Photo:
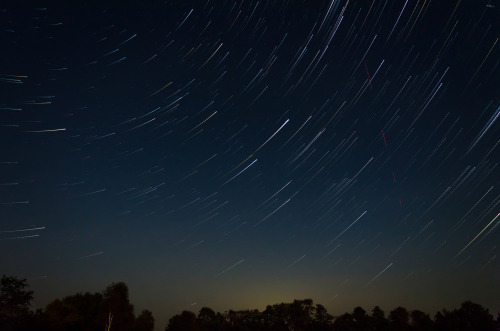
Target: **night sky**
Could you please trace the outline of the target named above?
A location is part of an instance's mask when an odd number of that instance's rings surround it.
[[[369,311],[376,304],[388,311],[400,305],[433,313],[445,307],[452,309],[468,298],[485,306],[495,315],[500,308],[500,231],[500,83],[499,4],[494,1],[377,1],[237,1],[166,1],[140,5],[133,2],[117,5],[45,2],[33,7],[2,1],[0,8],[0,253],[0,273],[26,278],[35,292],[34,308],[42,308],[51,300],[84,291],[99,292],[112,282],[125,281],[137,312],[148,307],[154,313],[158,328],[165,328],[169,317],[186,309],[196,312],[205,305],[219,311],[250,308],[265,309],[265,305],[307,298],[325,305],[331,314],[340,314],[360,305]]]

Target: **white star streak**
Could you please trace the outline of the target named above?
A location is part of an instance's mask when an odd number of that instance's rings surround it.
[[[327,244],[328,247],[331,243],[332,243],[337,239],[351,227],[362,217],[368,212],[366,211],[365,211],[353,222],[344,230],[336,237]]]
[[[25,132],[32,133],[36,133],[51,132],[66,131],[66,128],[62,128],[58,129],[52,129],[40,130],[24,131]]]
[[[18,232],[31,231],[42,230],[46,228],[44,227],[37,227],[33,228],[21,229],[16,230],[12,230],[0,231],[0,233],[13,233]]]
[[[0,242],[2,240],[8,240],[21,239],[32,238],[39,237],[39,235],[29,235],[31,236],[26,236],[12,237],[4,238],[0,238]]]
[[[246,170],[256,162],[257,162],[258,159],[255,159],[255,160],[241,171],[231,178],[221,185],[222,186],[226,185],[228,183],[238,176]]]
[[[276,209],[265,217],[260,221],[251,228],[253,229],[270,217],[285,205],[290,201],[290,198],[287,200]]]
[[[484,232],[500,215],[500,213],[498,213],[488,224],[466,245],[460,252],[456,254],[452,260],[453,260],[456,258],[466,249]]]
[[[258,151],[265,145],[281,130],[289,121],[289,119],[287,119],[270,137],[259,147],[251,154],[254,155]]]
[[[368,282],[365,286],[368,286],[374,281],[381,275],[390,267],[394,264],[392,262],[378,274]]]
[[[240,261],[231,266],[217,274],[215,277],[218,277],[228,271],[235,267],[243,262],[244,262],[244,260],[240,260]]]

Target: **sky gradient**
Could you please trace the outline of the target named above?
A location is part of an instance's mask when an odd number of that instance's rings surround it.
[[[0,36],[3,44],[0,65],[0,273],[27,278],[35,293],[35,308],[44,307],[50,300],[83,291],[97,292],[116,280],[127,282],[136,311],[151,309],[161,330],[171,316],[186,309],[196,312],[205,305],[217,311],[248,308],[265,309],[265,305],[307,298],[326,306],[330,313],[339,314],[360,305],[368,310],[379,304],[386,312],[399,305],[432,313],[445,307],[452,309],[468,298],[487,307],[494,316],[500,309],[499,217],[500,209],[500,136],[499,13],[495,1],[166,1],[147,4],[100,5],[92,2],[68,5],[46,3],[34,8],[4,1],[0,6]]]

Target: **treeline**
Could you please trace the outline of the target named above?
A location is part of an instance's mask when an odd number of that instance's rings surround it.
[[[61,299],[56,299],[51,302],[43,309],[39,309],[33,312],[31,306],[34,292],[29,290],[27,280],[5,275],[0,279],[0,331],[7,331],[33,330],[42,331],[104,331],[118,330],[129,331],[154,331],[154,318],[150,310],[143,310],[137,317],[134,312],[134,307],[129,301],[129,293],[127,285],[121,282],[111,284],[101,293],[80,293],[68,296]]]
[[[386,314],[377,306],[369,312],[358,306],[350,313],[345,313],[335,317],[329,314],[326,308],[320,304],[314,305],[310,298],[286,303],[268,305],[264,311],[254,310],[227,311],[221,314],[207,307],[202,307],[198,314],[188,311],[175,315],[169,321],[165,331],[245,331],[258,330],[295,331],[308,330],[321,331],[325,330],[342,331],[386,330],[391,331],[495,331],[500,330],[500,312],[495,320],[486,308],[470,301],[463,302],[459,308],[450,311],[446,310],[439,311],[432,317],[428,314],[418,310],[409,311],[403,307],[398,307]],[[155,322],[153,315],[149,310],[143,310],[137,317],[134,312],[134,307],[129,301],[128,286],[124,282],[113,283],[100,293],[80,293],[53,300],[44,308],[33,312],[31,308],[34,293],[30,290],[26,280],[15,277],[3,276],[0,281],[0,331],[32,330],[47,331],[73,330],[78,331],[115,331],[153,331]]]
[[[262,312],[256,310],[230,311],[223,313],[215,313],[212,309],[205,307],[201,309],[197,315],[189,311],[184,311],[170,319],[165,331],[196,330],[246,331],[255,330],[274,330],[278,331],[301,330],[321,331],[325,330],[342,331],[373,331],[377,330],[398,331],[489,331],[500,330],[500,312],[495,323],[492,315],[481,305],[467,301],[461,304],[460,308],[451,311],[443,310],[435,314],[433,319],[428,314],[418,310],[409,311],[403,307],[398,307],[394,309],[386,316],[383,310],[376,305],[369,314],[362,307],[356,307],[352,313],[347,313],[334,317],[328,313],[326,308],[320,304],[313,305],[313,299],[295,300],[291,303],[285,303],[270,305]]]

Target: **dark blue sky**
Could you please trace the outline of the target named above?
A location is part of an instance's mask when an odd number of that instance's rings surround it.
[[[27,277],[35,292],[35,307],[43,307],[52,299],[82,291],[100,291],[113,281],[126,281],[137,310],[151,308],[161,329],[173,314],[206,306],[219,310],[251,308],[307,297],[325,305],[335,315],[359,305],[369,309],[378,304],[387,311],[399,305],[430,312],[455,307],[468,298],[498,312],[500,178],[498,169],[500,133],[499,37],[498,10],[495,1],[331,1],[163,1],[153,5],[41,4],[35,8],[7,2],[0,4],[1,65],[0,134],[0,273]]]

